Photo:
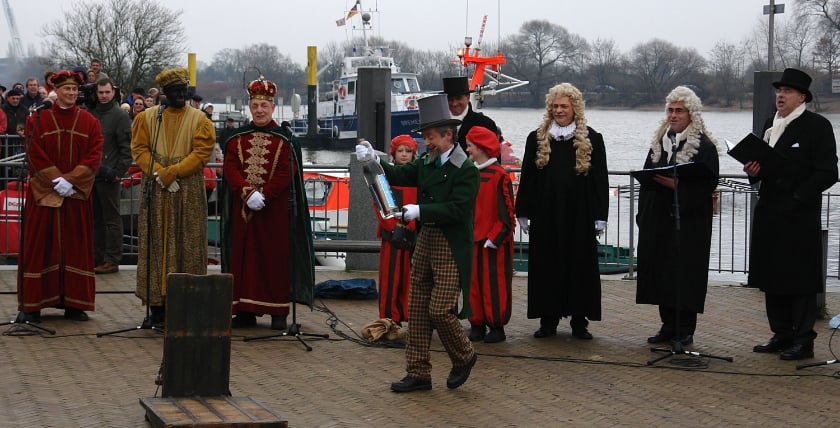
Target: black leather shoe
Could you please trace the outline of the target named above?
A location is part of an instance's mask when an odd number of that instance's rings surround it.
[[[401,380],[397,382],[393,382],[391,385],[391,390],[394,392],[409,392],[425,390],[431,390],[432,388],[431,379],[422,379],[414,378],[407,376]]]
[[[775,353],[789,348],[793,343],[787,340],[780,339],[774,336],[767,343],[754,346],[753,352],[760,353]]]
[[[470,361],[466,365],[452,368],[446,382],[448,388],[453,389],[457,388],[467,381],[471,371],[477,360],[477,353],[474,352],[474,354]]]
[[[573,328],[572,331],[572,335],[578,339],[589,340],[593,339],[593,335],[590,333],[586,327],[581,327],[577,328]]]
[[[240,312],[235,315],[232,320],[232,328],[239,328],[252,327],[257,325],[256,314],[244,312]]]
[[[497,343],[506,340],[506,335],[503,327],[495,328],[491,327],[489,333],[485,336],[484,341],[486,343]]]
[[[271,329],[276,330],[286,330],[288,326],[287,325],[287,315],[272,315],[271,325]],[[256,323],[256,320],[253,321]]]
[[[165,323],[165,306],[150,306],[151,316],[151,321],[153,326],[163,326]]]
[[[781,352],[780,357],[781,360],[799,360],[814,357],[813,347],[813,343],[809,343],[807,344],[795,344]]]
[[[469,336],[468,335],[469,340],[475,342],[484,340],[486,333],[486,325],[471,325]]]
[[[675,334],[668,332],[664,332],[661,330],[655,335],[647,338],[647,342],[652,344],[659,343],[663,343],[670,342],[673,338]]]
[[[26,312],[24,315],[24,321],[26,321],[32,323],[41,323],[42,320],[40,311],[33,311],[31,312]]]
[[[75,308],[69,308],[69,307],[65,309],[64,318],[77,321],[88,321],[89,319],[88,315],[82,310]]]
[[[533,335],[533,337],[538,338],[544,338],[552,336],[554,336],[557,334],[556,327],[555,329],[551,329],[543,327],[540,327]]]

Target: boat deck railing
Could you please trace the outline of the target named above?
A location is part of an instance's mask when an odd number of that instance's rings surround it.
[[[749,257],[750,227],[756,191],[749,184],[746,176],[741,174],[722,174],[713,199],[714,221],[709,271],[717,274],[732,275],[737,279],[745,279],[749,269]],[[627,171],[610,171],[610,205],[608,227],[599,240],[602,256],[614,271],[627,273],[627,277],[634,278],[636,248],[638,233],[635,220],[637,206],[638,186]],[[20,180],[21,159],[7,157],[14,154],[13,145],[7,145],[5,158],[0,160],[0,255],[8,263],[15,263],[19,255],[19,221],[22,202],[15,183]],[[840,193],[836,185],[823,194],[822,219],[826,277],[830,279],[840,279],[840,227],[835,226],[840,220],[840,209],[834,201]],[[124,222],[124,264],[131,264],[137,255],[137,219],[141,201],[139,186],[125,186],[122,191],[121,210]],[[341,224],[348,215],[337,210],[320,209],[312,213],[313,223],[320,222],[322,227],[312,227],[316,240],[340,240],[345,238],[351,225]],[[220,262],[223,236],[220,231],[219,211],[216,207],[214,191],[209,193],[208,232],[209,263]],[[370,252],[376,245],[372,236],[370,241],[320,243],[315,249],[331,252],[325,256],[342,257],[345,252]],[[515,256],[516,266],[522,271],[527,264],[527,236],[517,229],[514,236],[518,243]],[[307,166],[307,171],[348,171],[348,167],[337,165]],[[519,169],[508,169],[518,178]],[[221,164],[210,163],[207,167],[216,168]]]

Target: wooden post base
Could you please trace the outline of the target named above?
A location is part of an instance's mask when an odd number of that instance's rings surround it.
[[[154,428],[187,427],[271,427],[288,428],[288,423],[280,415],[254,399],[249,397],[213,396],[215,397],[178,397],[156,398],[141,398],[140,403],[146,410],[146,419]]]

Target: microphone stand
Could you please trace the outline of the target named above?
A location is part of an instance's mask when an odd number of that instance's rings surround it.
[[[290,212],[288,228],[289,232],[289,240],[291,248],[289,254],[295,254],[295,233],[297,230],[297,196],[298,172],[297,163],[295,162],[294,149],[290,139],[287,144],[289,148],[289,169],[291,182],[290,191],[290,201],[289,208]],[[244,338],[243,341],[248,341],[279,337],[293,336],[303,345],[306,351],[312,351],[313,348],[305,341],[302,336],[317,337],[326,339],[330,336],[327,334],[315,334],[302,332],[296,318],[296,298],[292,289],[291,295],[291,307],[292,319],[286,332],[268,335],[248,337]],[[289,272],[290,286],[293,290],[292,282],[296,279],[292,272],[296,268],[289,262]]]
[[[55,336],[56,330],[42,326],[32,320],[22,308],[13,320],[0,323],[0,326],[11,325],[9,329],[2,333],[2,335],[9,336],[24,336],[38,334],[45,332]],[[25,304],[24,294],[25,288],[23,280],[24,258],[24,247],[25,243],[24,234],[26,224],[25,219],[25,203],[20,204],[19,225],[19,234],[18,238],[19,250],[17,277],[18,299],[19,306],[23,308]],[[29,158],[29,149],[31,145],[31,141],[38,129],[38,120],[40,116],[40,110],[36,110],[32,130],[24,139],[23,156],[23,163],[18,173],[18,182],[19,200],[25,199],[26,195],[24,188],[28,174]]]
[[[151,258],[151,245],[149,237],[152,235],[152,217],[154,213],[152,207],[153,193],[155,182],[153,170],[155,157],[160,131],[162,127],[162,116],[167,104],[161,104],[157,111],[156,124],[152,146],[150,153],[149,166],[145,176],[144,199],[146,210],[146,225],[147,229],[145,258],[146,256],[146,295],[145,316],[140,325],[108,332],[103,332],[97,333],[97,337],[121,333],[136,330],[152,330],[163,334],[164,329],[154,324],[152,317],[150,306]]]
[[[681,323],[680,312],[681,314],[681,285],[679,279],[680,273],[678,264],[676,274],[674,275],[675,287],[675,334],[671,341],[671,349],[652,347],[651,352],[663,352],[667,354],[650,360],[645,364],[649,365],[653,365],[660,361],[678,354],[719,359],[730,362],[734,361],[732,357],[724,357],[692,351],[684,349],[682,342]],[[678,166],[676,163],[676,155],[678,146],[674,136],[669,135],[672,145],[671,157],[669,164],[672,168],[672,176],[674,183],[673,192],[674,222],[675,236],[674,240],[675,244],[675,260],[680,261],[681,243],[681,219],[679,199],[678,170]]]

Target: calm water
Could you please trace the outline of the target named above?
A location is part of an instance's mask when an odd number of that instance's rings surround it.
[[[655,131],[660,121],[664,116],[664,111],[602,110],[592,109],[586,111],[588,124],[603,135],[606,145],[608,167],[610,171],[627,171],[641,168]],[[527,135],[538,126],[544,113],[544,109],[513,109],[487,108],[480,110],[493,119],[502,129],[504,135],[512,144],[515,152],[521,159]],[[703,115],[707,128],[719,141],[719,146],[725,146],[724,139],[737,142],[752,130],[752,111],[742,112],[705,112]],[[305,163],[320,164],[348,164],[351,151],[305,150]],[[725,155],[722,148],[720,167],[721,173],[742,174],[742,169],[739,163]],[[840,114],[827,115],[835,127],[835,135],[840,135]]]

